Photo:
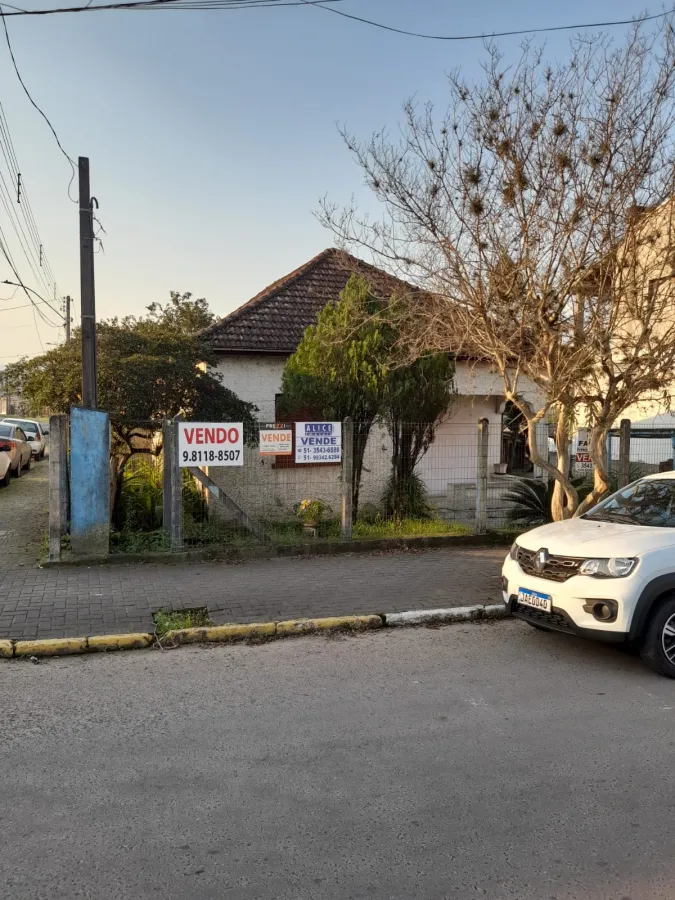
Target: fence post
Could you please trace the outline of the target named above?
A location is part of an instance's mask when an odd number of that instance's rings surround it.
[[[162,522],[163,528],[171,538],[172,532],[172,509],[171,492],[172,488],[171,467],[171,461],[173,457],[173,430],[171,420],[164,417],[162,424],[163,479],[162,480],[162,497],[163,501],[162,510]]]
[[[170,469],[169,475],[170,485],[170,495],[171,513],[170,517],[171,527],[171,550],[182,550],[183,546],[182,525],[182,471],[179,465],[178,446],[178,434],[179,422],[183,416],[177,415],[170,426],[171,436],[171,442],[169,463]]]
[[[476,500],[476,534],[485,534],[487,527],[487,498],[488,476],[488,457],[489,421],[484,418],[478,422],[477,463]]]
[[[50,561],[58,561],[61,557],[61,537],[66,532],[68,515],[67,510],[68,494],[67,473],[67,423],[68,417],[64,415],[52,415],[49,421],[50,428],[49,435],[49,526],[48,557]]]
[[[352,537],[353,491],[353,459],[354,427],[352,417],[347,417],[342,424],[342,538],[349,541]]]
[[[630,457],[630,447],[631,421],[625,418],[621,420],[620,429],[619,462],[618,487],[623,488],[629,483],[630,477],[629,471]]]

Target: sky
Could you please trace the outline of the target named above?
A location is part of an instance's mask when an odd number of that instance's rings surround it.
[[[215,313],[222,316],[335,241],[314,216],[320,199],[369,201],[368,191],[336,128],[339,122],[362,139],[383,126],[395,130],[402,117],[401,104],[411,96],[432,101],[441,112],[447,99],[446,73],[459,65],[468,79],[480,77],[481,42],[434,42],[388,33],[309,6],[222,11],[105,12],[8,19],[9,32],[18,67],[34,99],[49,117],[70,157],[90,158],[92,192],[98,199],[104,249],[95,256],[97,317],[141,314],[150,302],[167,300],[171,289],[206,297]],[[77,205],[67,196],[71,170],[49,130],[20,87],[0,31],[0,97],[45,253],[61,293],[73,296],[76,325],[79,320],[79,241]],[[637,0],[569,0],[565,3],[534,0],[340,0],[339,9],[398,27],[440,34],[464,34],[628,18],[645,12]],[[24,355],[33,355],[64,339],[64,331],[36,320],[23,292],[0,285],[0,366]],[[44,288],[35,280],[8,223],[6,211],[0,207],[0,220],[22,281],[44,295]],[[567,56],[570,33],[541,36],[552,59]],[[518,53],[521,37],[499,40],[507,58]],[[25,9],[67,4],[44,0],[27,0]],[[5,260],[0,258],[0,281],[15,278]],[[609,30],[619,40],[625,28]]]

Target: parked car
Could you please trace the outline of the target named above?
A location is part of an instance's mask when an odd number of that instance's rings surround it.
[[[504,562],[502,582],[504,599],[513,615],[539,629],[564,632],[590,638],[633,645],[639,650],[643,660],[658,673],[675,679],[675,471],[645,476],[617,492],[580,517],[539,527],[518,537]]]
[[[9,453],[5,451],[0,451],[0,486],[5,487],[9,486],[12,472],[11,465],[11,459]]]
[[[39,460],[44,458],[46,446],[46,438],[48,434],[48,430],[38,422],[34,420],[22,419],[10,417],[5,417],[1,422],[17,425],[23,430],[31,447],[33,457]]]
[[[19,477],[23,470],[27,471],[31,468],[32,452],[31,447],[24,432],[20,426],[10,423],[0,422],[0,452],[5,452],[10,456],[11,470],[14,475]]]

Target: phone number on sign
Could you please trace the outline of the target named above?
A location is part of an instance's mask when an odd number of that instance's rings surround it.
[[[182,458],[184,462],[192,461],[193,462],[213,462],[234,461],[239,459],[240,455],[240,450],[193,450],[191,451],[183,451]]]

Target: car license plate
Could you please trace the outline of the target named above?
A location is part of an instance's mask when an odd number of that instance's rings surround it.
[[[551,596],[524,588],[518,588],[518,602],[550,614],[552,610],[552,600]]]

